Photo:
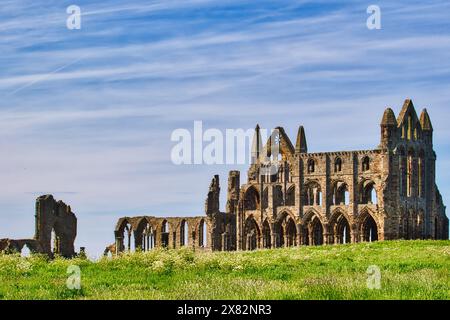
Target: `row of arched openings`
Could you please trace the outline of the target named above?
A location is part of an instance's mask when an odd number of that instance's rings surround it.
[[[262,225],[261,232],[258,225],[253,217],[247,218],[244,225],[243,250],[254,250],[260,248],[269,248],[290,247],[299,245],[297,233],[297,226],[293,219],[287,214],[282,214],[280,218],[273,224],[273,229],[272,231],[269,224],[266,219]],[[322,223],[317,216],[313,216],[309,221],[306,226],[302,226],[302,243],[305,245],[322,245],[325,243],[324,238],[324,228]],[[332,236],[331,242],[338,244],[346,244],[351,242],[351,229],[348,221],[342,213],[332,222],[330,232]],[[361,225],[361,241],[368,242],[378,241],[378,228],[376,222],[370,214],[367,214]]]
[[[304,187],[302,198],[303,205],[310,206],[322,206],[322,190],[320,184],[315,181],[309,181]],[[331,197],[331,205],[350,205],[350,195],[348,185],[342,181],[337,181],[332,184]],[[359,188],[359,204],[377,204],[377,196],[374,182],[370,180],[361,181]],[[286,198],[284,198],[282,186],[275,186],[273,197],[275,206],[295,206],[295,186],[291,186],[286,193]],[[244,198],[244,206],[246,210],[260,210],[260,199],[258,191],[252,186],[247,189]],[[262,208],[265,209],[268,207],[268,188],[265,188],[263,193]]]
[[[142,230],[141,237],[141,244],[139,249],[143,251],[148,251],[156,247],[157,232],[151,224],[147,223]],[[123,250],[132,252],[136,250],[135,243],[135,237],[131,224],[127,223],[123,228],[122,235],[123,233]],[[190,241],[189,226],[186,220],[181,221],[179,231],[179,240],[180,246],[186,246],[190,245]],[[160,243],[161,247],[169,247],[171,233],[170,232],[170,226],[168,221],[165,219],[161,225],[160,236]],[[208,231],[206,222],[202,219],[199,224],[198,231],[198,247],[207,247]]]
[[[343,161],[340,157],[336,157],[334,160],[334,172],[337,173],[342,171],[343,165]],[[370,170],[370,157],[366,156],[362,158],[361,163],[361,168],[363,172]],[[313,158],[307,160],[307,172],[310,173],[314,173],[316,169],[316,162]]]

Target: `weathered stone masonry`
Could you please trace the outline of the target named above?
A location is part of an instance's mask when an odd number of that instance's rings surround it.
[[[392,109],[386,108],[381,123],[381,141],[376,149],[370,150],[309,153],[304,128],[299,126],[295,147],[280,126],[263,146],[259,126],[256,127],[247,182],[240,186],[240,171],[230,171],[228,177],[227,200],[225,212],[220,212],[219,199],[220,192],[219,175],[213,177],[205,202],[205,215],[194,217],[156,217],[152,216],[124,217],[118,220],[114,233],[116,241],[105,249],[105,254],[139,250],[146,251],[156,247],[177,248],[185,246],[198,250],[229,251],[304,245],[315,245],[398,239],[448,239],[449,225],[441,195],[435,181],[436,154],[433,148],[433,128],[426,108],[418,118],[412,100],[406,100],[397,119]],[[77,232],[77,219],[69,206],[50,195],[44,195],[36,199],[35,234],[34,239],[0,239],[0,252],[21,252],[26,246],[31,252],[68,257],[75,256],[74,243]],[[273,146],[280,151],[277,156],[273,151]],[[269,167],[275,167],[277,171],[269,172]]]
[[[235,226],[236,222],[236,215],[231,212],[225,213],[219,211],[219,195],[220,191],[219,182],[219,177],[217,174],[212,180],[205,204],[205,210],[206,216],[190,217],[157,217],[151,216],[129,217],[120,218],[115,229],[115,243],[109,246],[105,250],[105,254],[126,251],[142,250],[146,251],[156,247],[177,248],[184,246],[200,250],[235,250],[236,236]],[[230,184],[228,190],[230,199],[228,200],[227,208],[237,207],[237,199],[239,187],[239,172],[233,171],[230,174]]]
[[[195,249],[218,250],[245,250],[302,245],[314,245],[397,239],[448,239],[448,220],[439,190],[435,182],[435,169],[436,155],[433,149],[433,128],[426,108],[418,118],[412,101],[407,99],[397,119],[391,108],[385,110],[381,123],[381,141],[376,149],[370,150],[309,153],[304,128],[299,128],[295,146],[291,142],[283,128],[279,127],[263,147],[258,125],[255,130],[252,155],[252,163],[248,171],[248,182],[240,187],[240,175],[238,171],[231,171],[228,178],[228,193],[225,213],[219,211],[219,177],[215,175],[210,187],[205,206],[206,216],[187,218],[160,218],[148,216],[119,219],[115,231],[115,243],[106,249],[104,253],[137,249],[146,250],[156,247],[177,248],[183,246],[189,246]],[[272,138],[278,146],[281,155],[275,159],[271,153]],[[277,163],[278,172],[267,175],[263,169]]]
[[[58,255],[69,258],[75,256],[74,243],[77,232],[77,219],[75,215],[71,210],[70,206],[61,201],[56,201],[52,195],[45,195],[37,198],[36,202],[35,225],[35,235],[33,239],[21,239],[17,240],[11,239],[0,239],[0,251],[10,252],[21,252],[26,245],[31,252],[47,254],[51,257]]]

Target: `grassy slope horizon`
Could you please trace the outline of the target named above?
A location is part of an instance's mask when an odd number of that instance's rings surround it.
[[[450,241],[428,241],[394,241],[311,247],[301,247],[243,252],[194,252],[188,249],[170,250],[158,249],[143,253],[124,254],[112,259],[105,258],[95,262],[78,258],[69,260],[60,258],[50,261],[38,255],[26,258],[17,255],[0,255],[0,299],[446,299],[450,299]],[[67,267],[75,264],[81,268],[81,290],[70,290],[66,288]],[[367,287],[367,268],[373,264],[381,269],[381,289],[371,289]]]

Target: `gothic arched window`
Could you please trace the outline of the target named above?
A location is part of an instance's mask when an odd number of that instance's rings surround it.
[[[309,159],[307,163],[307,169],[308,173],[314,173],[315,169],[315,161],[313,159]]]
[[[342,162],[341,158],[337,157],[335,160],[334,166],[334,170],[335,172],[339,172],[342,171]]]
[[[362,160],[362,171],[368,171],[370,168],[370,158],[366,156]]]

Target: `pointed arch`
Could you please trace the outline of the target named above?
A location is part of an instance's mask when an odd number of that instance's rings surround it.
[[[320,245],[324,244],[323,229],[324,231],[323,226],[320,220],[316,216],[311,222],[311,228],[310,232],[311,234],[310,236],[312,245]]]
[[[320,245],[324,243],[323,230],[324,232],[323,223],[318,213],[310,209],[304,217],[302,222],[303,230],[303,243],[307,245]]]
[[[351,230],[349,220],[346,214],[339,210],[336,210],[331,217],[329,225],[329,230],[335,244],[346,244],[351,242]]]
[[[365,242],[370,242],[377,241],[378,239],[378,231],[379,229],[377,224],[372,214],[367,211],[365,211],[361,216],[360,228],[361,240]]]
[[[314,208],[309,208],[307,212],[304,215],[302,219],[301,224],[306,225],[310,222],[316,217],[320,219],[319,212]]]
[[[279,247],[284,247],[284,246],[288,247],[297,245],[297,227],[294,216],[290,211],[285,210],[279,214],[274,224],[275,232],[276,232],[277,240],[276,246]]]
[[[199,223],[198,226],[198,243],[199,247],[204,248],[206,248],[208,244],[207,242],[208,234],[208,230],[206,221],[202,218]]]
[[[267,220],[264,220],[262,227],[263,246],[263,248],[270,248],[272,247],[272,243],[271,234],[272,234],[270,225]]]
[[[334,172],[341,172],[342,170],[342,159],[340,157],[336,157],[334,163]]]
[[[147,251],[155,247],[155,239],[154,237],[156,228],[153,225],[149,220],[148,217],[143,217],[137,220],[134,220],[136,226],[133,232],[134,238],[135,249],[143,251]]]
[[[284,201],[283,190],[281,185],[277,185],[274,187],[273,194],[274,206],[276,207],[284,205]]]
[[[295,204],[295,185],[293,185],[287,190],[286,195],[286,201],[285,205],[288,206],[294,206]]]
[[[362,171],[365,172],[370,170],[370,160],[369,156],[364,156],[361,161]]]
[[[321,206],[322,204],[322,192],[320,184],[316,181],[312,180],[306,183],[303,188],[303,205],[312,206]]]
[[[307,164],[307,172],[310,173],[314,173],[316,168],[315,169],[316,165],[315,160],[313,158],[309,158],[311,159],[308,159]]]
[[[121,218],[118,223],[116,227],[115,233],[116,235],[116,244],[118,248],[118,252],[125,251],[133,251],[134,247],[134,242],[133,229],[131,221],[129,218]]]
[[[277,221],[276,223],[275,221],[273,228],[274,240],[273,247],[276,248],[280,248],[285,246],[285,234],[283,225],[281,221]]]
[[[360,199],[360,204],[376,204],[378,203],[378,199],[375,186],[375,182],[371,180],[365,180],[360,183],[359,191]]]
[[[168,248],[169,246],[169,242],[170,236],[169,238],[170,230],[170,226],[169,222],[165,219],[164,219],[161,224],[160,231],[161,237],[160,242],[161,240],[161,247]]]
[[[334,181],[332,184],[332,204],[335,205],[349,205],[350,200],[349,197],[349,190],[348,186],[344,181],[338,180],[339,181]]]
[[[296,246],[297,244],[297,230],[296,225],[294,221],[290,216],[285,223],[285,227],[286,233],[285,231],[286,236],[286,240],[285,242],[287,247]]]
[[[189,228],[188,223],[186,219],[183,219],[180,224],[180,233],[179,231],[180,239],[180,246],[188,246],[189,244]]]
[[[259,244],[261,235],[260,230],[257,223],[253,217],[254,216],[249,216],[246,220],[244,226],[244,250],[254,250],[259,248]]]
[[[247,210],[255,210],[259,209],[260,202],[260,198],[259,193],[255,187],[254,186],[250,186],[245,192],[244,197],[244,209]]]
[[[149,223],[147,221],[144,227],[141,231],[141,250],[144,251],[148,251],[154,248],[155,246],[155,233],[154,227]]]
[[[30,257],[32,253],[32,249],[30,247],[26,242],[21,249],[20,252],[21,257]]]

